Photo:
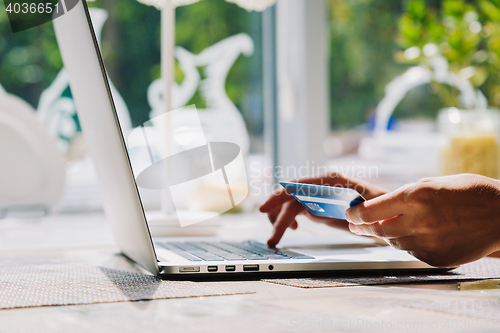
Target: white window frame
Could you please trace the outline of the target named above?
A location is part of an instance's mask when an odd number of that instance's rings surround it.
[[[275,165],[284,169],[306,167],[309,173],[314,172],[311,168],[326,164],[326,159],[323,150],[323,145],[329,131],[329,111],[328,84],[329,64],[328,13],[327,0],[278,0],[276,7],[276,64],[277,86],[277,111],[275,124],[276,138],[276,158]],[[284,174],[288,178],[297,176],[293,174]]]

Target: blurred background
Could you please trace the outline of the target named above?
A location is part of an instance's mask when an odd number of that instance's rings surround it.
[[[252,52],[240,52],[228,72],[225,85],[226,94],[243,117],[250,143],[245,157],[250,196],[243,210],[250,211],[267,197],[277,180],[308,176],[328,171],[338,171],[369,180],[392,189],[425,176],[462,172],[475,172],[498,178],[498,117],[494,108],[500,106],[500,0],[414,0],[392,1],[370,0],[282,0],[261,12],[247,10],[225,0],[204,0],[175,9],[175,44],[194,55],[230,37],[243,33],[250,37],[253,44]],[[97,182],[88,158],[75,110],[61,102],[57,108],[54,102],[71,100],[71,92],[61,73],[63,66],[51,22],[13,35],[2,3],[0,3],[0,84],[7,93],[19,97],[31,106],[64,157],[65,172],[62,197],[50,205],[57,213],[102,210]],[[88,3],[90,7],[104,9],[101,25],[101,47],[108,74],[129,115],[132,129],[150,120],[154,107],[147,93],[152,83],[161,78],[161,11],[133,0],[98,0]],[[201,83],[184,105],[194,105],[200,109],[208,108],[207,96]],[[17,202],[33,204],[41,200],[7,198],[1,207],[8,216],[8,208]],[[177,84],[181,86],[187,75],[177,57],[174,77]],[[145,194],[146,205],[155,209],[161,207],[161,199],[155,194]],[[42,97],[46,90],[56,95],[49,106]],[[461,166],[448,166],[450,159],[463,161]],[[197,69],[202,81],[209,74],[201,68]],[[481,160],[485,155],[493,165],[485,166]],[[476,141],[464,140],[472,135]]]

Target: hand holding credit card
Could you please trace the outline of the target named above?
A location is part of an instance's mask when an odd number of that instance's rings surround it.
[[[366,201],[360,193],[353,189],[348,188],[325,186],[311,184],[287,182],[280,182],[281,185],[293,196],[313,214],[319,216],[340,219],[345,219],[345,213],[348,208],[359,204]]]

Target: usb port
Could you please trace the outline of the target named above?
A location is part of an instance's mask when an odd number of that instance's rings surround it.
[[[208,266],[207,268],[208,272],[216,272],[218,271],[218,267],[216,266]]]
[[[200,271],[200,267],[199,266],[193,267],[185,266],[187,267],[180,267],[179,271],[182,272],[198,272]]]
[[[256,265],[243,265],[243,271],[259,271],[259,265],[255,264]]]
[[[229,266],[225,266],[225,270],[229,272],[230,271],[235,271],[235,269],[236,269],[234,265],[227,265]]]

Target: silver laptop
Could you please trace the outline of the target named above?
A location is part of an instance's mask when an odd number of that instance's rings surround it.
[[[427,270],[433,268],[402,251],[395,250],[387,246],[377,246],[347,249],[322,247],[324,251],[320,252],[305,247],[270,249],[264,244],[255,240],[236,241],[232,239],[209,238],[195,241],[189,238],[152,239],[113,100],[86,2],[83,0],[64,15],[54,20],[56,34],[65,67],[69,73],[71,87],[89,152],[94,162],[103,197],[106,216],[111,226],[117,243],[122,253],[155,275],[207,275],[216,277],[222,274],[254,274],[287,272],[393,270]]]

